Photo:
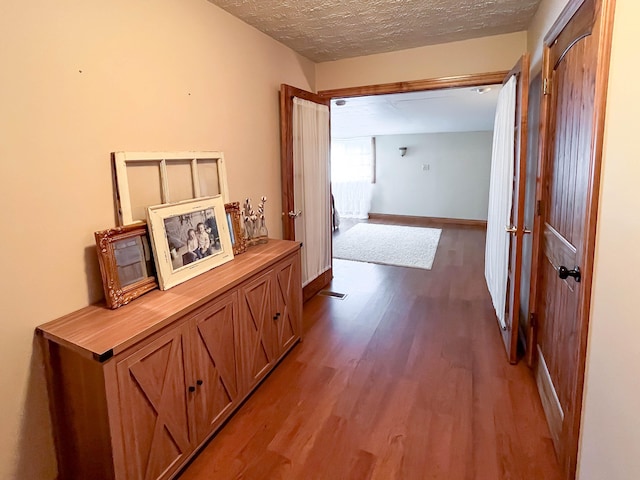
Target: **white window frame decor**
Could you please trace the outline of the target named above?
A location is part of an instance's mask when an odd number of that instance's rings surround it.
[[[135,218],[132,211],[131,196],[127,168],[137,164],[157,164],[159,169],[161,204],[176,202],[170,198],[169,184],[170,180],[168,166],[179,163],[190,162],[193,193],[193,198],[202,197],[201,190],[201,175],[199,171],[199,164],[214,161],[217,167],[218,192],[224,203],[229,202],[225,162],[223,153],[214,151],[189,151],[187,152],[116,152],[112,154],[114,166],[116,193],[116,200],[120,225],[126,225],[145,220],[145,218]]]
[[[206,197],[170,204],[166,204],[149,207],[147,213],[148,226],[151,237],[159,283],[161,290],[165,290],[229,261],[234,258],[233,250],[224,203],[221,196],[217,195],[213,197]],[[189,253],[187,235],[175,235],[168,231],[168,227],[189,222],[188,226],[181,226],[182,230],[186,231],[197,228],[197,223],[206,223],[204,219],[212,213],[218,233],[218,242],[214,245],[210,244],[211,250],[202,256],[191,256],[186,264],[185,255]],[[181,245],[171,245],[177,242]]]

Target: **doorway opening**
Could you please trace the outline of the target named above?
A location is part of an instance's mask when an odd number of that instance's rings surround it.
[[[450,224],[486,226],[494,123],[497,100],[501,85],[495,83],[479,86],[469,86],[384,94],[334,98],[331,103],[331,178],[333,217],[333,257],[338,258],[421,268],[430,268],[433,260],[428,258],[430,248],[417,248],[416,259],[407,258],[411,253],[401,255],[403,263],[395,263],[399,247],[408,250],[425,232],[425,228]],[[396,232],[362,227],[363,223],[393,225]],[[414,240],[403,246],[405,240]]]

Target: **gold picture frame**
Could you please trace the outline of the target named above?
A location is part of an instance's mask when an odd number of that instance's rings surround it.
[[[222,197],[218,195],[211,197],[205,197],[172,204],[165,204],[149,207],[146,211],[160,289],[165,290],[229,261],[234,257],[227,217]]]
[[[245,252],[247,249],[247,244],[241,224],[240,206],[239,202],[225,203],[225,210],[230,231],[233,251],[234,255],[238,255]]]
[[[98,257],[102,278],[106,304],[108,308],[115,309],[124,305],[153,289],[157,288],[158,284],[154,275],[153,261],[147,235],[148,231],[145,222],[94,232]]]

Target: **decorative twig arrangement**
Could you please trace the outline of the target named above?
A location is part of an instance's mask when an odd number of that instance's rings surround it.
[[[264,210],[267,199],[266,196],[262,196],[261,201],[258,205],[257,211],[254,211],[251,202],[250,197],[246,199],[243,206],[243,217],[246,242],[249,247],[257,244],[267,243],[268,239],[268,231],[266,226]]]

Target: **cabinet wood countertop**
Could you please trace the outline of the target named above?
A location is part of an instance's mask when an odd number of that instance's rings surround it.
[[[47,339],[72,349],[83,355],[102,361],[121,352],[127,348],[177,320],[205,303],[229,290],[255,274],[256,268],[266,269],[282,259],[298,250],[301,246],[299,242],[270,239],[268,243],[252,247],[229,262],[191,279],[166,291],[155,290],[116,310],[108,309],[104,302],[92,305],[37,327],[36,331]]]

